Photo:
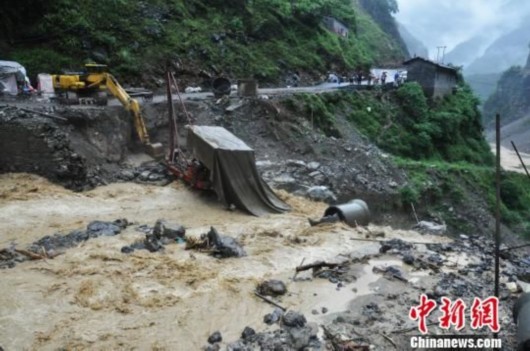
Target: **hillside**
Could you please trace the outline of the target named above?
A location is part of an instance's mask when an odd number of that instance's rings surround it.
[[[512,67],[503,73],[497,85],[495,93],[488,99],[484,105],[484,125],[488,127],[492,127],[494,119],[496,113],[500,113],[502,125],[505,125],[529,114],[530,110],[530,56],[525,67],[516,66]]]
[[[492,295],[494,276],[492,235],[495,231],[496,179],[493,155],[485,139],[478,99],[457,70],[456,83],[443,97],[430,98],[416,81],[383,84],[313,83],[332,70],[343,75],[357,69],[395,67],[408,54],[392,15],[397,11],[397,0],[40,0],[9,1],[0,15],[0,53],[25,65],[31,73],[77,67],[87,59],[109,64],[121,82],[160,88],[167,68],[183,91],[137,100],[151,144],[162,142],[165,155],[150,158],[138,118],[115,100],[105,105],[64,105],[43,95],[0,96],[0,266],[3,282],[0,286],[0,350],[290,350],[408,350],[420,322],[410,318],[411,310],[421,314],[424,293],[431,300],[471,301]],[[515,324],[509,312],[519,295],[530,287],[525,239],[530,239],[530,189],[526,175],[507,171],[501,173],[502,250],[498,340],[506,350],[516,350]],[[183,87],[222,74],[231,79],[253,75],[260,86],[250,94],[230,89],[222,98],[210,90],[191,92]],[[443,306],[429,317],[429,335],[447,335],[446,327],[430,323],[446,312]],[[331,15],[349,27],[348,37],[324,28]],[[296,71],[302,77],[300,86],[285,86]],[[490,332],[467,327],[459,331],[463,335]],[[269,210],[250,211],[261,203]]]
[[[17,60],[27,67],[31,76],[39,72],[56,72],[64,68],[77,68],[85,61],[90,60],[108,64],[120,78],[154,84],[168,59],[181,68],[181,74],[196,76],[202,71],[208,74],[224,74],[234,77],[253,76],[263,82],[276,82],[297,70],[319,78],[329,70],[345,72],[378,64],[401,62],[406,55],[403,44],[396,37],[397,30],[390,14],[396,9],[392,0],[364,1],[337,0],[301,1],[276,0],[272,1],[259,0],[251,1],[238,0],[224,1],[145,0],[83,1],[62,0],[52,1],[21,0],[7,2],[7,11],[0,13],[0,47],[5,59]],[[345,39],[325,29],[322,24],[323,16],[333,16],[349,27],[350,35]],[[28,25],[19,26],[22,21]]]
[[[491,73],[487,74],[481,74],[465,75],[465,79],[468,84],[472,87],[473,91],[481,101],[483,103],[495,92],[497,85],[502,73]]]
[[[528,46],[530,42],[530,22],[524,21],[519,27],[495,40],[485,51],[483,55],[477,58],[466,67],[466,74],[477,74],[498,73],[507,70],[509,67],[517,65],[524,65],[528,52]]]
[[[456,66],[467,66],[477,58],[487,47],[491,39],[487,35],[483,34],[481,35],[477,35],[465,41],[458,44],[450,51],[445,55],[444,61],[452,64]]]
[[[408,52],[411,57],[417,56],[424,57],[429,57],[428,50],[424,44],[411,33],[409,31],[402,23],[398,23],[398,28],[400,35],[407,46]]]

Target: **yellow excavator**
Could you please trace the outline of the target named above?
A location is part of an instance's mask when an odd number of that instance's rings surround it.
[[[73,72],[57,75],[52,75],[53,86],[58,98],[59,102],[65,104],[94,103],[98,105],[107,105],[107,100],[108,91],[120,101],[126,110],[130,111],[133,117],[134,125],[137,134],[140,140],[145,147],[148,154],[154,157],[160,157],[163,153],[162,144],[158,143],[151,143],[149,137],[141,112],[140,106],[138,101],[130,96],[127,92],[110,73],[107,72],[107,66],[99,64],[85,64],[86,72]]]

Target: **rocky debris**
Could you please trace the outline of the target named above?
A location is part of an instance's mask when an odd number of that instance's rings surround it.
[[[18,263],[23,262],[31,258],[23,254],[18,252],[12,247],[10,248],[5,248],[0,250],[0,269],[11,268],[12,268]]]
[[[506,288],[513,294],[522,292],[522,289],[520,285],[515,282],[510,282],[506,283]]]
[[[208,343],[212,344],[217,343],[222,341],[222,336],[220,332],[218,331],[217,331],[213,333],[208,337]]]
[[[216,343],[216,344],[204,346],[202,350],[207,351],[220,351],[221,349],[221,348],[220,344]]]
[[[407,254],[404,254],[402,259],[404,263],[409,265],[413,265],[415,261],[415,259],[413,255],[409,253],[405,253]]]
[[[22,172],[35,173],[46,177],[53,181],[58,182],[72,189],[79,189],[88,183],[98,183],[97,174],[90,172],[85,158],[76,151],[70,141],[65,123],[61,121],[57,121],[15,106],[0,106],[0,150],[0,172]]]
[[[173,181],[175,178],[172,174],[163,163],[154,161],[150,161],[142,164],[141,166],[133,168],[124,167],[117,175],[117,179],[124,181],[132,181],[140,183],[146,183],[160,185],[166,185]]]
[[[407,281],[407,279],[405,278],[401,269],[397,267],[393,266],[379,267],[381,266],[374,266],[373,268],[373,272],[376,273],[381,273],[386,277],[390,279],[394,278],[403,281]]]
[[[164,238],[175,240],[179,238],[184,240],[186,231],[182,225],[171,223],[162,219],[157,220],[153,229],[153,233],[155,237],[159,239]]]
[[[263,282],[259,284],[256,291],[262,295],[269,296],[273,296],[284,295],[287,291],[286,285],[283,281],[279,280],[271,279],[273,280],[268,280]]]
[[[334,223],[341,222],[341,220],[338,214],[332,214],[334,215],[325,216],[317,220],[310,218],[308,218],[308,223],[309,221],[310,226],[315,226],[326,223]]]
[[[162,219],[156,221],[154,228],[147,225],[141,225],[136,228],[136,230],[145,234],[144,240],[136,242],[130,245],[121,248],[121,252],[127,254],[137,250],[145,249],[151,252],[155,252],[163,250],[165,245],[177,242],[178,243],[186,241],[185,234],[185,228],[178,224],[172,223]]]
[[[43,258],[50,258],[54,256],[59,252],[65,249],[73,247],[84,241],[102,236],[113,236],[118,234],[129,225],[127,219],[118,219],[112,222],[102,221],[96,221],[90,222],[85,230],[75,230],[65,235],[57,233],[52,235],[48,235],[32,243],[24,250],[15,249],[15,246],[0,250],[0,268],[13,268],[18,262],[22,262],[27,260]]]
[[[214,256],[218,258],[239,257],[246,256],[246,252],[242,247],[235,239],[228,236],[220,235],[214,227],[211,227],[209,232],[201,235],[200,239],[188,238],[186,241],[186,250],[192,249],[197,250],[202,250],[210,252]]]
[[[317,335],[318,327],[308,324],[305,317],[301,314],[293,311],[289,311],[282,317],[282,311],[278,309],[271,314],[265,316],[264,320],[268,320],[268,316],[274,314],[276,319],[275,323],[281,319],[280,328],[275,330],[256,333],[251,327],[246,327],[242,334],[241,339],[232,342],[227,345],[226,350],[236,350],[243,351],[260,350],[267,351],[282,350],[286,351],[311,350],[323,350],[322,345]]]
[[[234,238],[227,236],[221,236],[213,226],[207,234],[207,239],[211,246],[212,254],[216,257],[220,258],[235,257],[239,257],[246,256],[246,252],[238,242]]]
[[[337,199],[336,195],[325,186],[313,186],[306,191],[306,196],[311,199],[317,201],[328,202],[328,203],[337,201]]]
[[[381,241],[381,247],[379,251],[381,253],[398,253],[410,251],[413,247],[413,245],[406,242],[400,239],[395,238],[397,239],[385,240],[387,241]]]
[[[282,320],[282,321],[285,326],[292,327],[303,327],[306,325],[307,321],[304,315],[300,313],[293,311],[289,311],[283,315]]]
[[[413,226],[412,229],[415,229],[422,233],[436,234],[441,235],[446,233],[447,231],[447,226],[444,224],[439,224],[434,222],[426,221],[420,221],[420,222]]]
[[[246,339],[250,337],[255,335],[256,333],[254,329],[250,327],[246,326],[241,335],[242,340],[243,339]]]
[[[87,232],[89,233],[89,237],[106,236],[112,236],[117,234],[121,232],[121,230],[125,228],[128,224],[127,220],[123,219],[121,220],[117,220],[113,222],[95,221],[91,222],[87,227]]]
[[[265,315],[263,320],[265,324],[271,325],[276,323],[280,320],[283,315],[283,311],[279,308],[275,308],[272,313],[269,313]]]
[[[47,251],[63,249],[77,246],[80,242],[85,241],[91,238],[95,238],[101,236],[111,236],[119,234],[124,229],[128,226],[128,221],[125,219],[119,219],[112,222],[100,221],[94,221],[89,223],[86,230],[75,230],[65,235],[57,234],[50,236],[46,236],[31,244],[29,250],[36,252],[42,252],[42,248]]]

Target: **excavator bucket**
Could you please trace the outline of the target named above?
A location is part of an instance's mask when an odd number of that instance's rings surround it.
[[[146,153],[152,157],[157,159],[162,157],[164,156],[164,152],[163,145],[160,143],[147,143],[149,144],[145,144],[145,149]]]

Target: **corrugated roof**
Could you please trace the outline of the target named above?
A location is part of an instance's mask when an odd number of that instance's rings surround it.
[[[414,61],[423,61],[423,62],[431,64],[439,68],[454,71],[456,74],[457,69],[456,68],[440,64],[424,58],[420,57],[415,57],[403,62],[404,65],[407,65],[413,62]]]

